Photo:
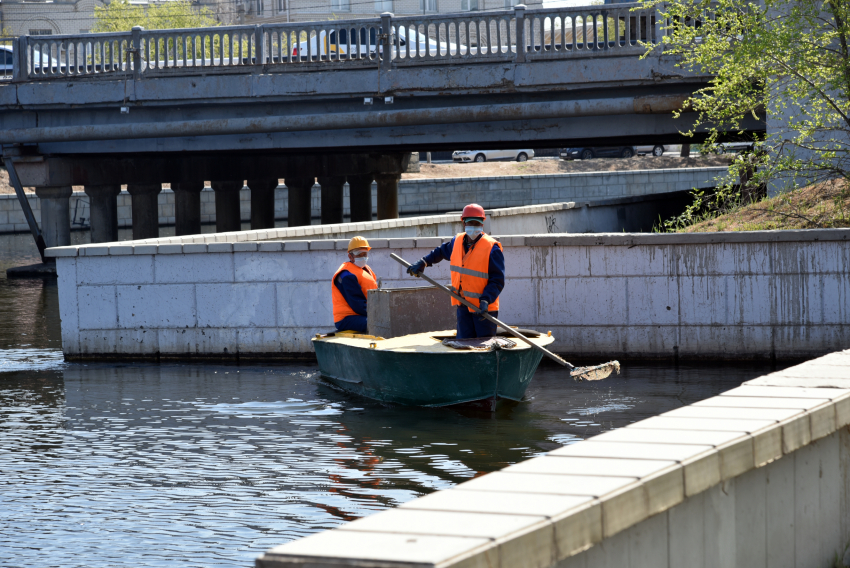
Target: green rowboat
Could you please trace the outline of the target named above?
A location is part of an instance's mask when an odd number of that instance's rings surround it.
[[[490,351],[457,349],[444,345],[442,341],[455,335],[452,330],[408,335],[389,339],[346,333],[319,335],[312,340],[321,374],[325,379],[346,390],[371,399],[398,404],[420,406],[442,406],[481,402],[494,409],[497,401],[504,399],[517,401],[521,400],[542,357],[541,352],[519,341],[509,348],[499,348]],[[542,347],[550,344],[555,340],[551,335],[531,333],[528,338]]]

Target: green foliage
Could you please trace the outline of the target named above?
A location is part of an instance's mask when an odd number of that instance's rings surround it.
[[[827,179],[850,178],[850,37],[850,3],[846,0],[765,0],[758,2],[742,0],[642,0],[643,7],[656,7],[664,19],[665,34],[661,48],[665,54],[678,57],[681,69],[716,76],[708,86],[696,92],[689,102],[689,108],[697,113],[698,121],[688,135],[692,136],[700,126],[709,130],[707,149],[712,150],[721,138],[743,134],[743,119],[766,112],[770,123],[779,126],[776,132],[756,140],[756,151],[732,163],[727,178],[719,181],[719,188],[709,196],[696,194],[694,205],[681,219],[672,220],[668,230],[707,215],[716,215],[760,196],[767,184],[774,183],[790,189]]]
[[[95,23],[91,30],[93,32],[124,32],[129,31],[136,26],[141,26],[147,30],[210,27],[219,25],[212,11],[205,7],[194,6],[189,0],[171,0],[146,4],[134,4],[127,0],[114,0],[107,5],[95,7]]]

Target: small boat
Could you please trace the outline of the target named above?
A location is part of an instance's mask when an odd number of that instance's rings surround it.
[[[319,334],[312,340],[322,377],[345,390],[379,401],[407,405],[436,407],[477,402],[493,411],[500,400],[521,400],[542,358],[542,352],[507,335],[475,340],[456,340],[454,330],[406,335],[388,339],[349,332],[339,332],[325,335]],[[537,345],[546,346],[555,341],[551,335],[527,330],[518,330]]]

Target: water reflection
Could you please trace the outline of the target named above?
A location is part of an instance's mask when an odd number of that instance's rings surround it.
[[[117,364],[65,364],[59,350],[59,323],[55,284],[38,281],[9,281],[0,277],[0,557],[2,565],[48,564],[61,566],[164,565],[249,566],[260,552],[272,546],[376,512],[575,441],[715,394],[765,372],[765,366],[696,367],[663,365],[627,365],[622,374],[597,383],[575,383],[558,367],[539,368],[524,403],[504,407],[495,415],[467,409],[433,409],[386,406],[341,392],[317,378],[315,365],[256,366]],[[0,236],[0,252],[10,249],[9,238]],[[11,253],[2,262],[24,264]]]

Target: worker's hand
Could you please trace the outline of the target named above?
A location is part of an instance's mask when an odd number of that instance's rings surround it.
[[[418,261],[407,268],[407,273],[413,276],[419,277],[423,273],[426,266],[426,262],[423,258]]]
[[[481,320],[485,320],[485,319],[482,314],[486,314],[488,311],[489,306],[489,302],[485,300],[480,300],[478,309],[475,313],[482,315]]]

